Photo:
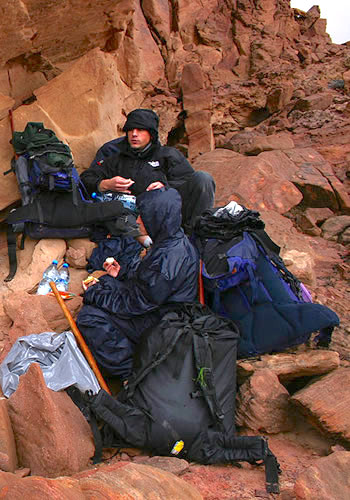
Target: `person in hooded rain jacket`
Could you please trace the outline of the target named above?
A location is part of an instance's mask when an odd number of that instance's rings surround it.
[[[135,346],[142,332],[158,323],[165,313],[183,303],[197,301],[197,292],[199,265],[198,254],[181,227],[181,198],[177,191],[171,188],[162,188],[142,193],[137,199],[137,206],[146,229],[153,240],[153,244],[150,250],[133,271],[119,279],[108,274],[101,277],[99,282],[88,288],[84,295],[82,308],[77,317],[77,324],[102,372],[106,375],[119,377],[123,380],[127,379],[132,369],[132,357]],[[105,267],[114,276],[118,274],[118,263]]]
[[[162,146],[158,139],[159,116],[151,109],[136,109],[128,114],[126,122],[123,128],[127,135],[104,144],[98,151],[90,167],[81,174],[81,178],[89,193],[110,191],[134,195],[136,196],[145,191],[167,186],[177,189],[182,199],[182,225],[190,232],[196,218],[205,210],[213,206],[215,191],[215,182],[209,173],[202,171],[195,171],[183,154],[174,147]]]

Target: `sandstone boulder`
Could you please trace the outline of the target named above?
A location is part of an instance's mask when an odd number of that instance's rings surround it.
[[[339,215],[341,216],[336,216],[328,218],[321,226],[322,234],[323,237],[328,240],[337,241],[342,238],[342,234],[350,227],[350,216],[346,215]]]
[[[190,160],[198,155],[210,151],[214,148],[214,140],[211,125],[211,115],[210,111],[202,110],[191,114],[185,119],[185,125],[189,138],[188,156]]]
[[[0,92],[0,120],[1,120],[5,117],[6,117],[10,109],[12,109],[13,106],[15,101],[10,97],[2,94]]]
[[[265,151],[283,150],[288,149],[294,148],[294,143],[292,137],[286,133],[279,133],[281,134],[276,134],[264,136],[255,136],[252,140],[249,146],[245,149],[244,153],[248,155],[257,155]]]
[[[350,208],[350,197],[347,193],[342,184],[335,175],[330,163],[325,160],[317,151],[311,148],[293,148],[295,149],[283,151],[294,164],[297,168],[295,174],[291,180],[300,190],[303,194],[303,202],[307,207],[317,208],[326,207],[332,210],[346,209]]]
[[[62,239],[51,239],[33,240],[26,238],[23,250],[17,250],[17,271],[14,278],[6,284],[8,289],[14,291],[22,290],[28,292],[33,291],[41,279],[44,271],[52,262],[55,258],[60,263],[62,262],[66,251],[66,242]]]
[[[317,94],[303,98],[298,100],[294,106],[294,110],[306,111],[313,110],[324,110],[328,108],[331,104],[334,96],[331,92],[325,93]]]
[[[68,500],[86,500],[86,496],[81,491],[78,481],[67,477],[55,480],[37,476],[23,477],[25,478],[18,477],[17,474],[11,474],[3,472],[0,472],[0,490],[5,491],[8,498],[26,498],[26,500],[44,500],[50,498],[54,498]]]
[[[292,408],[289,402],[289,393],[280,383],[276,374],[266,368],[256,370],[251,377],[240,387],[237,399],[236,421],[237,425],[259,432],[275,433],[287,431],[292,429],[294,425]]]
[[[350,391],[348,390],[350,381],[350,368],[340,368],[321,378],[293,395],[291,400],[308,419],[310,422],[325,433],[338,440],[349,443],[350,439],[350,415],[348,410],[350,402]]]
[[[115,40],[113,49],[119,48],[116,52],[116,59],[121,80],[126,83],[129,88],[137,91],[139,90],[143,92],[149,90],[164,82],[165,77],[164,70],[165,68],[164,61],[156,42],[151,33],[140,4],[137,2],[130,4],[124,6],[130,11],[132,11],[132,22],[129,23],[127,34],[122,40]],[[118,19],[118,14],[120,9],[116,8],[116,19]],[[132,60],[129,54],[133,54]],[[143,56],[147,53],[147,58]]]
[[[254,130],[245,130],[240,132],[229,132],[221,139],[217,137],[216,143],[216,147],[234,151],[237,153],[244,154],[246,150],[250,148],[251,141],[253,141],[257,134]]]
[[[18,452],[18,458],[20,465],[31,469],[32,474],[47,477],[54,477],[73,474],[86,468],[94,452],[94,447],[91,429],[85,418],[78,408],[64,391],[56,392],[47,389],[39,364],[32,364],[26,373],[21,376],[18,388],[8,401],[10,419],[12,424]]]
[[[319,458],[318,460],[297,478],[294,488],[294,492],[297,500],[328,500],[333,499],[346,500],[350,495],[350,481],[348,472],[350,465],[350,452],[344,451],[338,451],[326,457]]]
[[[1,353],[1,359],[3,359],[9,351],[14,342],[21,336],[48,331],[53,331],[60,332],[69,329],[69,324],[55,297],[47,295],[43,296],[31,295],[24,292],[15,292],[4,295],[4,310],[8,318],[12,319],[12,325],[8,332],[6,345]],[[82,304],[82,297],[76,297],[71,300],[66,301],[66,305],[74,318]]]
[[[316,282],[316,277],[314,269],[315,265],[314,260],[311,255],[305,252],[301,252],[295,249],[293,249],[286,251],[282,252],[282,256],[285,264],[292,273],[300,280],[305,284],[310,286],[314,286]]]
[[[17,467],[17,462],[16,447],[12,428],[10,420],[8,415],[7,402],[5,398],[1,396],[0,403],[0,470],[7,472],[14,472]]]
[[[46,500],[50,498],[69,500],[86,500],[92,498],[103,498],[107,500],[140,499],[151,498],[155,500],[175,499],[184,500],[202,500],[203,498],[195,486],[190,484],[174,474],[151,466],[124,462],[117,462],[116,464],[104,466],[80,473],[72,477],[61,477],[54,479],[36,476],[22,478],[17,475],[0,471],[0,490],[6,493],[6,498],[26,498],[26,500]]]
[[[350,94],[350,70],[346,71],[345,71],[343,75],[344,85],[345,83],[345,88],[348,94]]]
[[[98,148],[105,142],[120,135],[118,128],[125,120],[123,109],[130,92],[121,79],[116,60],[113,56],[98,49],[94,49],[78,60],[60,75],[39,89],[35,91],[36,101],[26,108],[20,107],[14,115],[16,130],[22,130],[27,121],[35,121],[30,119],[39,115],[47,128],[52,128],[56,133],[58,137],[69,145],[73,153],[75,163],[79,170],[88,167]],[[59,98],[62,94],[66,96],[63,101]]]
[[[139,463],[161,469],[179,476],[180,475],[189,470],[189,463],[185,460],[174,457],[156,456],[150,457],[141,455],[141,456],[133,458],[135,463]]]
[[[203,73],[200,65],[192,63],[184,66],[182,76],[181,84],[183,99],[183,106],[186,113],[185,125],[188,136],[188,140],[189,146],[188,151],[188,155],[190,159],[194,158],[198,155],[214,149],[214,139],[211,125],[212,91],[210,87],[206,88]]]
[[[55,258],[58,262],[60,268],[64,261],[70,263],[70,281],[69,290],[78,295],[82,292],[81,282],[87,275],[85,267],[93,249],[97,245],[87,239],[77,240],[50,239],[32,240],[26,237],[24,250],[17,250],[17,271],[12,281],[3,284],[4,290],[16,292],[19,291],[25,291],[29,293],[35,293],[38,284],[42,277],[44,271]],[[0,266],[0,278],[5,279],[9,271],[8,265],[6,261],[6,266]]]
[[[331,372],[340,366],[340,358],[338,353],[334,351],[305,349],[305,351],[290,353],[279,353],[271,355],[264,355],[257,359],[242,359],[237,361],[237,368],[239,377],[243,379],[252,374],[257,370],[267,369],[275,373],[281,382],[286,382],[301,377],[310,377],[322,375]]]
[[[154,0],[145,0],[142,5],[143,11],[147,20],[151,22],[152,26],[157,30],[157,32],[162,39],[167,40],[170,38],[171,33],[171,29],[170,22],[171,14],[169,6],[166,2],[158,2]]]
[[[271,114],[275,112],[285,108],[285,107],[290,101],[293,95],[294,90],[293,85],[288,81],[285,86],[276,88],[269,92],[266,104]],[[297,57],[296,53],[290,52],[292,56]]]
[[[104,498],[118,499],[129,498],[133,499],[144,498],[151,498],[155,500],[173,499],[186,500],[202,500],[202,496],[196,488],[187,482],[169,472],[148,465],[124,463],[108,466],[96,471],[86,471],[74,476],[79,480],[79,484],[85,499],[95,495],[95,491],[103,492]]]
[[[253,155],[257,155],[265,151],[281,150],[294,148],[294,143],[292,137],[286,133],[282,133],[267,135],[262,135],[254,131],[245,131],[243,132],[228,134],[224,143],[219,146],[238,152],[242,154]]]
[[[195,168],[205,170],[213,175],[216,181],[216,203],[219,205],[224,205],[233,200],[244,205],[250,209],[261,210],[273,210],[279,213],[284,213],[301,201],[302,196],[299,190],[290,182],[282,177],[275,171],[274,166],[260,155],[256,157],[248,157],[232,152],[230,153],[226,150],[220,149],[213,152],[206,153],[196,158],[193,164]],[[232,183],[228,183],[226,179],[232,179]],[[218,160],[221,168],[216,167]],[[226,158],[224,164],[222,158]]]
[[[323,208],[308,208],[302,213],[297,215],[296,220],[298,225],[304,233],[313,236],[319,236],[322,232],[319,226],[327,219],[334,215],[332,211],[329,208],[325,207]]]
[[[65,255],[65,261],[71,266],[75,268],[84,269],[85,269],[86,265],[87,265],[86,252],[84,248],[76,249],[72,248],[74,247],[69,247]]]
[[[348,226],[341,234],[339,238],[339,242],[345,245],[349,244],[350,242],[350,229]]]

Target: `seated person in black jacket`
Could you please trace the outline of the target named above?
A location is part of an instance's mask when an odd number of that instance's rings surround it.
[[[102,276],[98,283],[88,288],[84,295],[84,305],[78,315],[77,324],[102,372],[111,376],[118,376],[123,380],[128,378],[132,367],[132,357],[135,345],[138,341],[142,332],[158,323],[165,313],[185,302],[193,302],[197,300],[197,289],[199,265],[197,253],[181,227],[181,199],[177,191],[171,188],[162,188],[143,193],[137,199],[137,206],[146,229],[153,240],[153,244],[150,250],[133,271],[119,279],[118,274],[118,265],[105,266],[111,275]]]
[[[212,207],[214,202],[215,184],[211,175],[205,172],[194,170],[183,154],[173,147],[162,146],[158,139],[158,129],[159,119],[157,114],[149,109],[136,109],[128,114],[123,130],[128,134],[124,137],[110,141],[101,147],[90,167],[81,174],[81,178],[90,194],[94,192],[104,192],[109,191],[130,194],[136,196],[143,192],[166,186],[175,187],[179,192],[182,199],[182,225],[190,230],[196,217],[208,208]]]

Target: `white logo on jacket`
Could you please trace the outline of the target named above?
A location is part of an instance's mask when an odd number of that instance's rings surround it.
[[[160,161],[149,161],[148,163],[153,167],[158,167],[160,165],[159,162]]]

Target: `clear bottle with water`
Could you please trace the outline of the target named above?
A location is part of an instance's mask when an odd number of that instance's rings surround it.
[[[69,291],[68,290],[70,278],[69,266],[68,263],[64,263],[62,267],[59,271],[59,278],[56,284],[57,290],[65,292]]]
[[[113,200],[113,196],[112,192],[94,192],[91,194],[91,198],[95,201],[104,202]]]
[[[93,192],[90,197],[95,201],[100,202],[105,202],[117,200],[121,202],[124,207],[136,213],[138,213],[136,206],[136,196],[127,194],[109,191],[104,192],[97,192],[99,193]]]
[[[51,290],[50,281],[54,281],[56,284],[59,278],[59,272],[57,266],[58,262],[57,260],[53,260],[51,264],[47,267],[43,273],[43,276],[38,286],[37,292],[37,295],[44,295],[48,294]]]

